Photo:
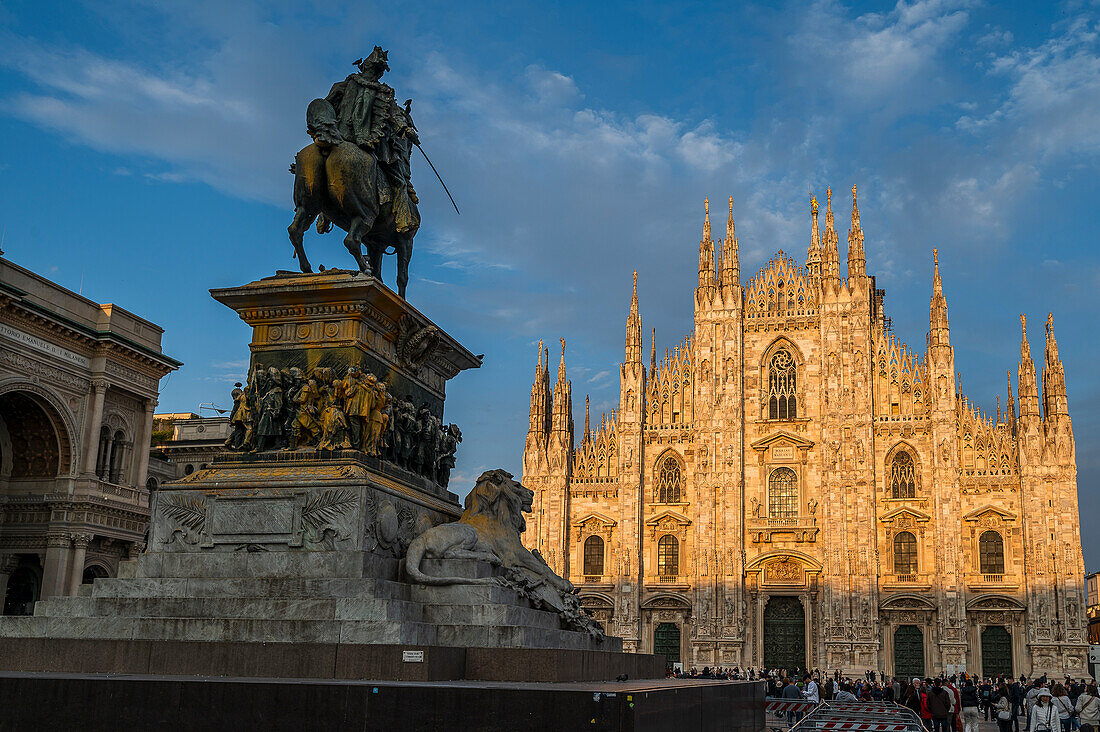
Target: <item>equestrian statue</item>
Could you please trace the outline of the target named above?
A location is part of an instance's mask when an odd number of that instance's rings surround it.
[[[417,196],[411,182],[410,156],[413,145],[419,147],[418,133],[411,117],[411,99],[399,106],[392,88],[380,80],[389,69],[387,52],[377,46],[367,58],[355,61],[359,71],[334,85],[326,98],[312,100],[306,111],[307,132],[314,142],[299,151],[290,170],[295,175],[294,192],[295,215],[287,230],[302,272],[313,272],[303,246],[303,236],[316,219],[318,234],[328,233],[334,224],[346,232],[344,244],[354,258],[360,271],[380,279],[383,253],[397,254],[397,284],[400,297],[405,298],[413,240],[421,222]]]

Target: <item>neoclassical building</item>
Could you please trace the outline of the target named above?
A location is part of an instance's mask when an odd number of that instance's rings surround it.
[[[79,584],[116,573],[118,561],[143,549],[149,517],[149,491],[146,485],[152,424],[161,377],[181,365],[161,352],[161,328],[115,305],[95,303],[0,257],[0,592],[4,614],[31,614],[35,601],[54,595],[75,594]]]
[[[854,189],[844,277],[830,195],[822,234],[815,199],[805,268],[781,251],[747,282],[742,283],[731,203],[725,241],[712,239],[709,206],[704,220],[692,332],[659,360],[654,343],[645,364],[636,274],[627,322],[618,407],[575,439],[564,349],[552,389],[549,352],[540,348],[523,459],[523,482],[537,493],[526,540],[578,586],[586,604],[627,646],[693,665],[812,667],[858,673],[871,668],[910,677],[960,669],[978,673],[1084,673],[1087,661],[1084,573],[1079,528],[1074,439],[1052,318],[1047,319],[1041,393],[1024,324],[1015,398],[1010,377],[1005,410],[987,416],[959,392],[936,250],[926,348],[919,353],[893,336],[874,277],[865,272],[864,238]]]

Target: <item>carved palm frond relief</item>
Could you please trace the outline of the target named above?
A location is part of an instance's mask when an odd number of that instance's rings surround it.
[[[347,538],[348,534],[341,525],[347,514],[356,508],[358,499],[357,494],[350,490],[326,490],[310,495],[307,499],[302,511],[302,520],[308,529],[318,535],[322,535],[326,529],[333,530],[339,539]]]
[[[199,497],[180,495],[169,498],[163,510],[165,515],[177,523],[196,532],[201,532],[205,529],[206,507],[204,500]]]

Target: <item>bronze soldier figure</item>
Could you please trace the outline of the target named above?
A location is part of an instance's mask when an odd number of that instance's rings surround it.
[[[284,398],[280,375],[278,369],[271,367],[267,381],[270,386],[261,398],[259,409],[259,420],[256,431],[257,435],[256,452],[263,452],[270,448],[273,442],[277,443],[282,433],[282,414],[284,406]]]
[[[373,403],[373,391],[369,386],[369,382],[376,377],[372,375],[364,376],[357,366],[351,366],[342,384],[345,401],[344,411],[348,424],[350,445],[355,449],[365,450],[364,440],[365,428],[370,416]]]
[[[380,450],[382,438],[388,419],[386,412],[390,400],[386,390],[385,382],[379,381],[373,385],[374,391],[370,414],[369,429],[369,435],[364,441],[364,450],[369,455],[375,456],[380,455]]]

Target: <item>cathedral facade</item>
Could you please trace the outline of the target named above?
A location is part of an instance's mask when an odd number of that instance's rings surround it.
[[[523,482],[536,493],[525,541],[578,587],[585,606],[631,650],[660,653],[687,665],[795,667],[919,676],[962,670],[980,674],[1085,673],[1087,666],[1085,591],[1078,511],[1074,440],[1052,318],[1047,319],[1041,394],[1024,323],[1016,382],[996,418],[981,413],[957,388],[946,301],[935,260],[926,350],[920,354],[893,336],[874,277],[865,272],[864,238],[854,187],[845,276],[841,276],[839,241],[829,195],[822,234],[816,200],[811,201],[811,237],[804,268],[782,252],[742,284],[731,201],[725,240],[713,240],[708,205],[703,227],[692,332],[659,360],[654,342],[645,362],[636,273],[627,326],[618,407],[575,438],[564,342],[553,387],[549,352],[540,347],[523,460]]]

